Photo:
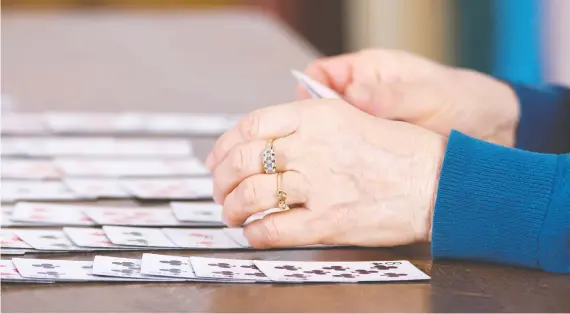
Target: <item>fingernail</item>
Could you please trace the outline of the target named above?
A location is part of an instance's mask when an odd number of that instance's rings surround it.
[[[350,101],[359,103],[364,102],[368,102],[371,100],[372,96],[372,92],[371,88],[365,85],[361,84],[353,84],[347,88],[346,93],[345,91],[345,96],[350,103]]]

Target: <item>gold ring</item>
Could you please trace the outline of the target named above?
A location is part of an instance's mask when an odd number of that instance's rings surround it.
[[[277,197],[278,201],[277,204],[279,209],[283,211],[289,209],[289,207],[286,203],[287,195],[287,193],[282,190],[282,174],[281,172],[277,174]]]
[[[276,167],[275,152],[273,146],[273,139],[269,139],[271,140],[268,140],[265,148],[263,152],[262,153],[262,160],[264,172],[268,174],[272,174],[276,173]]]

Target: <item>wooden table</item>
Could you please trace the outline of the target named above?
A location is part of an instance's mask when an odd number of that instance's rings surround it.
[[[243,112],[260,106],[293,100],[294,83],[288,72],[289,68],[303,68],[315,55],[312,49],[278,23],[255,13],[245,12],[206,12],[195,12],[126,14],[109,12],[34,14],[3,12],[3,73],[3,92],[13,97],[16,110],[68,109],[73,110],[169,110]],[[570,311],[570,277],[531,270],[458,261],[431,261],[428,244],[386,249],[287,250],[244,252],[180,251],[171,254],[294,260],[350,261],[408,259],[432,276],[431,282],[396,284],[292,284],[136,283],[69,283],[45,285],[3,284],[2,289],[2,312],[428,312],[496,312],[500,311],[535,312]],[[38,256],[67,259],[92,259],[92,254],[54,254]],[[197,148],[202,159],[214,141],[202,138]],[[106,253],[127,257],[140,256],[140,252]]]

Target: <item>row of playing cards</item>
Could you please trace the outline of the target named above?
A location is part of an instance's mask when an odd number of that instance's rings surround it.
[[[5,179],[32,180],[60,179],[67,178],[106,178],[139,177],[147,178],[158,177],[191,177],[208,175],[209,171],[197,157],[189,157],[172,159],[168,158],[122,159],[111,159],[84,157],[80,158],[33,159],[11,158],[3,158],[1,166],[1,177]]]
[[[156,207],[144,207],[140,206],[132,207],[95,206],[76,204],[41,203],[29,202],[19,202],[14,206],[2,205],[2,217],[1,226],[6,227],[47,226],[95,226],[110,225],[133,226],[160,227],[203,226],[222,226],[222,206],[211,202],[171,202],[170,206]]]
[[[135,198],[143,200],[189,200],[212,199],[213,185],[211,177],[193,177],[191,178],[123,178],[117,179],[93,178],[80,178],[66,179],[62,181],[1,180],[2,192],[0,196],[2,202],[31,201],[60,201],[114,198]]]
[[[2,281],[35,282],[75,281],[152,282],[164,281],[169,282],[182,282],[193,281],[231,283],[254,283],[283,282],[287,283],[324,282],[352,283],[365,282],[411,281],[430,280],[429,276],[407,261],[331,262],[270,261],[258,260],[247,260],[212,258],[195,256],[189,257],[151,254],[143,254],[142,259],[133,259],[104,256],[95,256],[94,261],[83,261],[15,258],[11,261],[2,260]]]
[[[2,116],[0,127],[2,134],[21,135],[59,134],[77,134],[96,135],[119,134],[176,135],[191,135],[214,136],[222,133],[233,126],[239,119],[241,115],[229,114],[202,114],[180,113],[153,113],[131,112],[109,113],[85,112],[50,112],[45,114],[25,113],[7,113]]]
[[[61,229],[7,228],[0,229],[2,254],[9,255],[24,254],[28,252],[64,252],[87,251],[125,250],[146,250],[163,249],[167,250],[188,249],[230,250],[253,249],[243,234],[243,228],[160,228],[138,227],[104,226],[100,228],[72,227],[65,227]],[[300,248],[311,248],[326,247],[321,245],[297,247]]]
[[[71,156],[89,157],[185,157],[193,155],[193,151],[191,142],[185,139],[169,138],[159,138],[155,139],[141,138],[86,137],[7,137],[2,139],[1,146],[1,150],[2,156],[39,157]]]

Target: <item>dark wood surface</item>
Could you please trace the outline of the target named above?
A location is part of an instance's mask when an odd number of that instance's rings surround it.
[[[303,68],[315,55],[312,49],[278,23],[254,13],[204,11],[153,14],[85,13],[24,14],[13,12],[2,12],[2,92],[13,97],[16,110],[31,111],[54,109],[85,110],[165,110],[243,112],[260,106],[293,100],[295,82],[289,76],[288,68]],[[429,245],[421,244],[397,248],[257,251],[247,252],[177,251],[171,254],[291,260],[354,261],[407,259],[432,276],[432,281],[419,283],[349,284],[233,284],[211,283],[62,283],[46,285],[3,284],[1,288],[1,312],[430,312],[570,312],[570,277],[525,269],[459,261],[431,261]],[[66,259],[92,259],[93,254],[44,254],[36,256]],[[213,139],[198,139],[198,155],[203,158],[213,143]],[[104,253],[127,257],[139,257],[141,252]]]

